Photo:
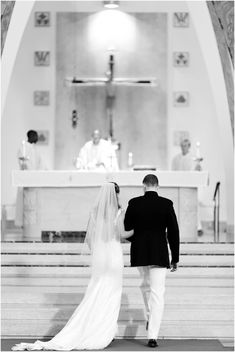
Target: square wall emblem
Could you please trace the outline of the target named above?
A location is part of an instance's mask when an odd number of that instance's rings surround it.
[[[175,67],[188,67],[189,65],[189,53],[187,52],[174,52],[173,55],[173,62]]]
[[[189,27],[189,13],[187,12],[175,12],[173,15],[173,23],[174,27]]]
[[[35,26],[38,27],[49,27],[50,25],[50,12],[35,12]]]
[[[35,91],[34,94],[34,105],[39,106],[48,106],[50,102],[49,101],[49,91]]]
[[[173,98],[173,102],[174,106],[178,107],[182,106],[183,107],[189,106],[189,92],[174,92]]]

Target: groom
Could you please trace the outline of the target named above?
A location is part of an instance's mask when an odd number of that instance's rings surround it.
[[[172,201],[166,198],[160,197],[157,192],[158,186],[158,178],[152,174],[148,174],[143,178],[144,195],[130,200],[125,215],[124,223],[126,231],[134,230],[134,234],[128,239],[131,243],[131,267],[138,267],[143,279],[142,288],[146,307],[147,323],[146,327],[148,330],[148,347],[158,347],[157,340],[161,322],[164,306],[165,277],[166,277],[167,268],[171,268],[171,271],[176,271],[179,258],[179,229]],[[167,243],[169,243],[171,254],[171,264],[169,260],[168,247]],[[147,294],[150,289],[150,295],[147,300]]]

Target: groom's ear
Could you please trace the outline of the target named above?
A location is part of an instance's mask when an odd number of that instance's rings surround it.
[[[146,191],[146,186],[147,185],[143,184],[143,188],[144,194]]]

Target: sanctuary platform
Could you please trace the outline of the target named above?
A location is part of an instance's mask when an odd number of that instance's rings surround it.
[[[91,275],[89,251],[81,261],[81,254],[84,248],[81,243],[47,243],[31,242],[3,242],[1,247],[2,255],[2,270],[1,274],[2,288],[2,338],[24,341],[28,339],[49,339],[61,330],[83,298]],[[185,243],[181,242],[179,267],[176,272],[167,271],[164,314],[159,335],[159,350],[167,350],[167,346],[171,346],[170,350],[175,351],[177,346],[172,340],[179,339],[181,342],[178,350],[193,351],[184,339],[199,339],[196,349],[203,351],[208,349],[209,345],[201,344],[200,340],[220,340],[221,343],[232,346],[234,339],[234,279],[233,243]],[[130,243],[122,243],[124,264],[123,279],[123,288],[116,339],[144,339],[146,344],[146,320],[144,310],[144,300],[141,288],[142,281],[137,268],[130,268]],[[141,350],[143,346],[138,346],[138,341],[135,341],[132,351]],[[217,350],[218,345],[213,344],[212,350]]]
[[[106,182],[113,181],[117,182],[121,188],[120,197],[120,203],[124,209],[127,207],[129,199],[143,194],[142,180],[149,171],[123,171],[108,173],[104,172],[66,171],[22,171],[13,171],[13,186],[24,188],[23,190],[24,240],[40,240],[42,231],[86,231],[89,213],[93,205],[101,185]],[[174,202],[174,207],[179,224],[181,240],[188,242],[193,242],[197,240],[198,192],[198,187],[204,186],[208,185],[208,172],[182,171],[162,171],[154,172],[150,172],[156,174],[159,180],[159,195],[170,199]]]

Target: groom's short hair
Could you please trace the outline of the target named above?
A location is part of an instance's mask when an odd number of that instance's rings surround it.
[[[158,186],[159,183],[158,180],[157,176],[153,174],[149,174],[145,176],[143,180],[143,184],[147,186],[148,187],[154,187]]]

